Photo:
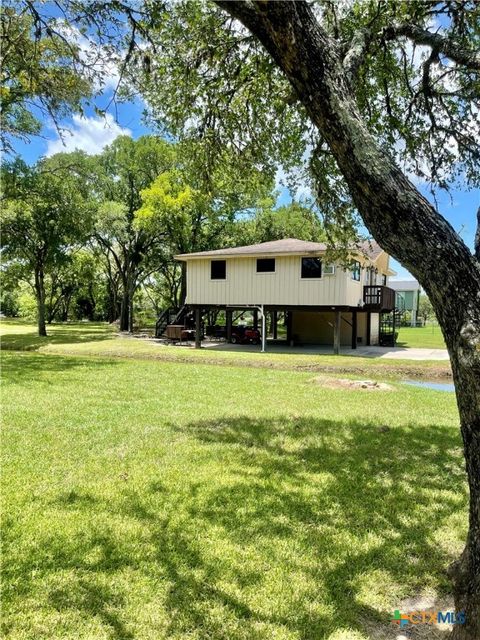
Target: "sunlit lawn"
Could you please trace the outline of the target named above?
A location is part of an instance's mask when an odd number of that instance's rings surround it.
[[[278,353],[269,352],[262,354],[258,346],[255,351],[243,351],[237,346],[232,346],[231,350],[215,350],[208,348],[197,350],[190,347],[166,346],[152,340],[120,336],[116,329],[104,323],[83,323],[53,324],[47,328],[49,334],[47,338],[38,338],[34,324],[13,320],[3,320],[0,324],[0,332],[3,349],[37,351],[45,354],[82,355],[161,360],[178,362],[207,363],[286,369],[328,370],[370,375],[377,370],[383,376],[405,377],[414,376],[433,377],[450,375],[449,361],[432,361],[387,360],[377,358],[325,355],[298,352]],[[401,331],[423,331],[423,329],[402,328]]]
[[[404,598],[448,593],[447,565],[461,550],[466,530],[466,490],[454,395],[394,384],[394,391],[373,392],[326,389],[313,382],[308,372],[135,359],[8,351],[3,353],[3,452],[4,551],[3,636],[12,640],[66,638],[78,640],[117,639],[248,640],[257,638],[300,640],[377,638],[368,629],[391,631],[390,616]],[[72,346],[95,342],[99,347],[109,343],[107,329],[71,327]]]
[[[446,347],[440,327],[435,324],[431,324],[424,327],[400,327],[397,342],[398,346],[407,347],[441,349],[445,349]]]

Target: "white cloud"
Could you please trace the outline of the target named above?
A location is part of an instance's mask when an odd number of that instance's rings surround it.
[[[106,91],[116,89],[120,81],[120,65],[125,53],[123,50],[118,51],[111,46],[97,44],[94,40],[83,35],[78,28],[60,19],[55,22],[56,29],[60,33],[79,49],[78,53],[80,61],[85,66],[83,71],[93,78],[93,86],[94,90],[103,93]]]
[[[313,148],[312,144],[307,141],[304,153],[303,153],[300,166],[286,170],[282,165],[278,165],[275,177],[275,189],[280,192],[288,189],[295,200],[299,201],[316,200],[312,191],[312,183],[309,174],[308,168]]]
[[[84,151],[91,155],[100,153],[104,147],[110,144],[120,135],[132,135],[131,129],[123,128],[116,123],[112,115],[107,113],[105,117],[84,117],[77,114],[72,117],[73,122],[72,126],[64,131],[62,141],[58,133],[56,139],[48,141],[46,156],[50,156],[60,152],[71,152],[77,149]]]

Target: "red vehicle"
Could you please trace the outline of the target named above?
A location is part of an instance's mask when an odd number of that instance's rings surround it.
[[[261,340],[261,336],[259,331],[250,327],[240,325],[238,326],[233,326],[231,336],[231,342],[235,344],[244,344],[248,343],[255,344],[259,344]]]

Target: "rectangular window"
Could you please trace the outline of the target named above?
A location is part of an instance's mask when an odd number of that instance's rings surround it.
[[[226,280],[226,260],[211,260],[211,280]]]
[[[265,258],[258,258],[256,264],[256,269],[257,273],[268,273],[275,272],[275,259]]]
[[[324,272],[323,270],[324,275],[334,275],[335,273],[335,265],[333,264],[326,264],[324,267]]]
[[[382,283],[385,287],[387,284],[387,275],[383,274],[382,275]]]
[[[361,275],[361,266],[359,262],[358,261],[354,261],[351,270],[351,275],[352,279],[356,281],[360,281]]]
[[[301,277],[306,279],[311,278],[321,278],[322,274],[322,264],[320,258],[310,257],[303,257],[301,263]]]

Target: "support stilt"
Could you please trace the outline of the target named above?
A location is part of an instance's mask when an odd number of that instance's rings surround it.
[[[353,310],[355,311],[352,311],[352,349],[356,349],[357,347],[357,311]]]
[[[226,336],[227,342],[231,342],[232,330],[232,310],[227,309],[226,312]]]
[[[196,310],[195,308],[195,348],[201,348],[201,319],[202,315],[201,313],[201,309],[197,308]]]
[[[341,311],[335,311],[334,334],[334,342],[333,347],[335,355],[339,355],[340,349],[340,339],[341,317]]]

